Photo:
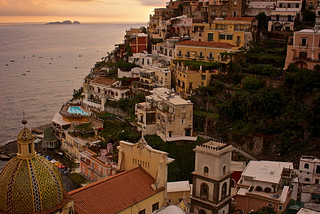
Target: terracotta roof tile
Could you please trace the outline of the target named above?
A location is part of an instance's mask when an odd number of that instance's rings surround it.
[[[238,21],[236,20],[243,21],[252,21],[256,18],[254,17],[227,17],[223,20],[232,21]]]
[[[70,192],[69,193],[74,200],[74,207],[76,212],[80,214],[93,213],[98,214],[102,214],[106,213],[111,214],[116,213],[133,205],[137,202],[141,201],[155,194],[164,190],[164,188],[160,188],[159,190],[154,190],[151,188],[151,184],[155,183],[155,179],[142,168],[140,167],[134,169],[120,173],[116,175],[105,178],[101,180],[88,185]]]
[[[177,45],[195,46],[206,47],[211,47],[226,48],[230,48],[235,47],[234,45],[226,43],[218,42],[213,42],[209,41],[211,42],[201,41],[191,41],[185,40],[187,41],[183,41],[176,44]]]
[[[96,79],[91,81],[91,83],[96,83],[106,85],[111,85],[117,81],[115,80],[104,77],[100,77]]]

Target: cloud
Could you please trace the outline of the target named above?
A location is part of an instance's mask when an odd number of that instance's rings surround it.
[[[138,0],[136,1],[140,2],[141,5],[147,6],[162,7],[164,8],[166,6],[166,2],[168,1],[165,0]]]

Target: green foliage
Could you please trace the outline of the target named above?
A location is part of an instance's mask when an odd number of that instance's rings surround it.
[[[309,24],[307,23],[312,24],[315,22],[316,16],[314,12],[310,10],[306,10],[302,11],[302,18],[303,16],[302,20],[303,22]]]
[[[81,88],[77,90],[75,89],[73,89],[73,96],[72,100],[76,100],[82,98],[83,96],[82,97],[83,87],[81,87]]]
[[[70,179],[76,184],[80,186],[82,184],[86,183],[87,181],[87,180],[77,173],[73,173],[69,174]]]
[[[258,28],[261,30],[266,30],[268,26],[268,18],[264,12],[261,12],[255,17],[258,21]]]
[[[265,84],[264,82],[260,80],[255,76],[250,76],[246,78],[244,84],[243,84],[245,89],[250,89],[257,90],[263,87]]]
[[[161,150],[169,153],[169,157],[176,159],[174,162],[168,165],[168,181],[172,181],[187,180],[192,181],[192,174],[190,173],[194,171],[194,154],[193,149],[205,140],[199,137],[196,142],[190,141],[163,142],[159,136],[155,135],[146,135],[145,138],[148,143],[152,148]]]

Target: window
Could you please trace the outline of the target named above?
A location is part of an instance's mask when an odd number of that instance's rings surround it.
[[[204,175],[208,175],[209,169],[206,165],[204,168]]]
[[[185,124],[185,119],[182,119],[182,124]]]
[[[178,52],[178,56],[182,56],[182,53],[180,49]]]
[[[233,35],[227,35],[227,40],[232,40],[233,39]]]
[[[225,37],[225,34],[219,34],[219,39],[223,39],[224,41]]]
[[[233,17],[237,17],[237,12],[235,10],[233,13]]]
[[[305,181],[309,182],[311,180],[309,178],[305,178]]]
[[[304,166],[305,169],[309,169],[309,164],[307,163],[305,163]]]
[[[225,182],[222,187],[222,189],[221,198],[222,198],[226,197],[227,193],[227,183]]]
[[[29,153],[32,153],[32,144],[30,143],[29,145],[28,143]]]
[[[317,165],[316,168],[316,173],[319,174],[320,172],[320,165]]]
[[[207,200],[208,198],[209,188],[207,184],[206,183],[202,183],[200,187],[200,196],[202,200]]]
[[[226,11],[223,11],[222,14],[223,17],[227,16],[226,15]]]
[[[213,53],[211,52],[210,51],[208,59],[213,59]]]
[[[269,207],[273,207],[273,204],[269,203],[267,203],[268,208]]]
[[[307,38],[302,38],[301,41],[301,46],[306,46],[307,44]]]
[[[199,214],[207,214],[202,208],[200,211],[199,209]]]
[[[206,79],[206,75],[201,75],[202,80],[205,80]]]
[[[279,205],[278,208],[279,211],[282,211],[283,210],[283,206],[281,205]]]
[[[139,210],[138,214],[145,214],[145,209],[144,209],[140,211]]]
[[[152,205],[152,212],[153,212],[159,209],[159,202],[158,202]]]
[[[302,51],[300,52],[299,53],[299,58],[307,58],[307,52]],[[307,165],[309,166],[308,163]],[[305,166],[305,168],[306,168],[306,167]]]
[[[223,175],[227,174],[226,173],[226,166],[223,166]]]
[[[208,33],[208,41],[213,41],[213,33]]]

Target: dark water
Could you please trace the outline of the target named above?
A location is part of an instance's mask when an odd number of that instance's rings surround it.
[[[94,65],[96,61],[98,61],[109,52],[114,49],[114,44],[122,43],[126,31],[132,27],[140,27],[145,24],[125,25],[99,24],[83,24],[79,25],[14,25],[0,26],[0,145],[15,138],[23,126],[21,123],[24,111],[25,117],[28,121],[27,127],[30,128],[49,123],[56,112],[60,110],[61,105],[72,97],[73,89],[78,89],[82,86],[83,79]]]

